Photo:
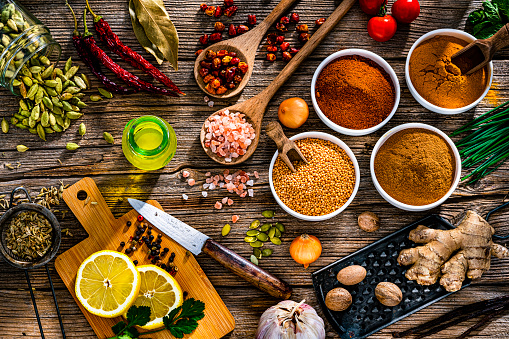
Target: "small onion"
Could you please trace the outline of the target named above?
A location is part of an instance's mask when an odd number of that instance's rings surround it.
[[[289,300],[285,300],[266,310],[261,316],[256,334],[256,339],[325,339],[325,330],[323,320],[310,305],[304,304],[305,299],[299,303]]]
[[[304,268],[306,268],[320,257],[322,251],[322,247],[320,242],[318,238],[314,236],[306,234],[302,234],[293,240],[291,244],[289,249],[291,257],[298,263],[304,265]]]

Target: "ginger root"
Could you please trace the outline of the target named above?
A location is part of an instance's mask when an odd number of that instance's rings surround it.
[[[501,258],[509,256],[509,250],[505,247],[492,242],[493,229],[486,220],[473,211],[467,211],[466,215],[457,228],[450,230],[441,230],[433,229],[420,225],[409,233],[409,239],[417,243],[422,243],[427,245],[401,250],[398,259],[398,263],[405,266],[414,264],[404,275],[410,280],[414,280],[421,285],[433,285],[440,277],[440,284],[449,292],[459,291],[466,276],[471,279],[479,278],[490,266],[491,255]]]

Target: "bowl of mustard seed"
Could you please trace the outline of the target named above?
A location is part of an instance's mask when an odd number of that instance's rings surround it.
[[[285,212],[299,219],[309,221],[323,221],[338,215],[352,202],[358,190],[360,181],[360,172],[358,163],[354,154],[346,144],[336,137],[326,133],[318,132],[304,132],[289,138],[294,141],[309,163],[295,162],[293,164],[296,171],[292,172],[280,158],[277,151],[274,155],[270,164],[269,173],[269,182],[272,193],[276,201]]]

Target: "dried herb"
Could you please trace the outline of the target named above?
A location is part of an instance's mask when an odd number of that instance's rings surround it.
[[[151,42],[147,36],[143,27],[139,21],[136,15],[134,4],[133,0],[130,0],[129,5],[129,11],[134,32],[139,42],[144,49],[149,53],[153,55],[159,65],[163,64],[164,56],[157,46]]]
[[[16,214],[11,220],[6,235],[7,248],[15,255],[20,258],[27,261],[33,261],[45,255],[45,254],[51,246],[52,236],[52,227],[48,220],[42,215],[34,211],[27,211]]]
[[[175,70],[178,68],[177,62],[178,58],[178,46],[179,40],[177,31],[169,17],[162,0],[132,0],[136,16],[144,30],[149,41],[153,43]]]

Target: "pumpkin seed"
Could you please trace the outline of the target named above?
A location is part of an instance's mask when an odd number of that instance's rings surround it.
[[[79,127],[79,132],[80,136],[84,136],[86,133],[86,127],[84,123],[81,123]],[[226,228],[226,225],[225,226]],[[228,231],[229,233],[229,230]]]
[[[276,228],[275,231],[275,237],[281,237],[282,233],[279,231],[280,230]]]
[[[276,228],[282,233],[286,232],[285,231],[285,229],[284,225],[278,222],[275,225]]]
[[[17,151],[22,153],[28,150],[29,148],[27,146],[23,145],[17,145],[16,147]]]
[[[109,133],[108,132],[104,132],[103,135],[104,138],[108,143],[113,144],[114,144],[114,140],[113,136]]]
[[[267,234],[265,233],[260,233],[257,235],[257,239],[263,242],[267,241],[269,238]]]
[[[246,236],[244,239],[245,242],[251,243],[257,241],[257,238],[253,236]]]
[[[69,142],[71,143],[67,143],[66,148],[67,150],[72,151],[76,150],[81,147],[75,143]]]
[[[221,233],[223,237],[227,236],[229,233],[231,229],[231,226],[229,224],[225,224],[222,229]]]
[[[267,257],[273,254],[273,250],[269,248],[264,249],[261,253],[263,254],[261,255]]]
[[[246,235],[249,236],[257,236],[260,232],[256,230],[250,230],[246,232]]]
[[[114,95],[110,92],[102,88],[98,88],[98,92],[103,96],[109,99],[111,99],[113,96]]]
[[[275,211],[267,210],[262,212],[262,216],[266,218],[273,218],[275,213],[273,212]]]
[[[276,228],[275,227],[271,227],[268,233],[269,238],[271,238],[272,239],[275,235]]]
[[[253,248],[253,253],[256,258],[260,259],[262,256],[262,251],[258,248]]]
[[[251,229],[255,229],[260,225],[260,221],[259,220],[255,220],[252,222],[251,223],[249,227]]]
[[[9,129],[9,124],[5,118],[3,118],[1,124],[1,128],[3,133],[8,133]]]
[[[263,242],[262,242],[258,240],[257,240],[253,242],[250,242],[251,247],[256,248],[262,247],[263,246]]]
[[[281,239],[277,237],[272,237],[274,238],[270,238],[270,240],[273,244],[277,245],[281,245]]]
[[[272,226],[272,224],[266,223],[265,225],[264,223],[260,229],[260,231],[265,232],[267,232]]]
[[[258,259],[255,255],[251,255],[250,257],[250,261],[254,264],[257,265],[259,264]]]

